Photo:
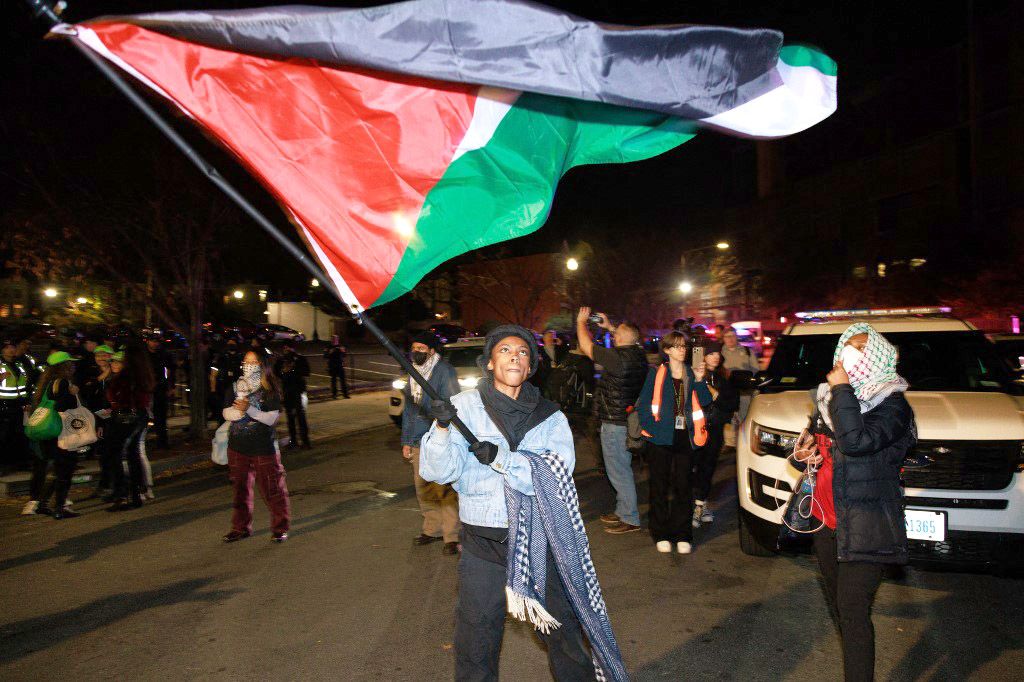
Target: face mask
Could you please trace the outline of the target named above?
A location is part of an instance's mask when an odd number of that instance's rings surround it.
[[[411,355],[412,362],[417,365],[423,365],[427,360],[429,356],[428,352],[414,351]]]
[[[242,377],[249,381],[251,384],[259,383],[261,374],[261,366],[257,363],[243,363],[241,366]]]
[[[840,358],[844,370],[848,373],[852,372],[854,368],[857,364],[864,356],[863,352],[850,345],[845,345],[841,351]]]

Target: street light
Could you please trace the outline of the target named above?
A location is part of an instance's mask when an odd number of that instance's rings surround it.
[[[57,295],[57,290],[53,288],[46,288],[43,293],[46,297],[51,298],[55,298]]]
[[[566,262],[566,268],[571,271],[576,271],[579,267],[579,263],[577,259],[573,258],[569,258]]]
[[[240,290],[235,290],[233,293],[233,297],[238,300],[240,300],[244,298],[244,292]]]
[[[693,286],[691,282],[687,281],[682,281],[679,285],[679,290],[684,294],[688,294],[692,292]]]
[[[716,244],[716,248],[720,250],[726,250],[730,248],[730,244],[729,243],[724,241],[721,241]]]
[[[318,279],[315,278],[311,280],[311,287],[316,288],[320,286],[320,281],[319,283]]]
[[[77,296],[76,303],[79,304],[86,304],[88,301],[86,297],[82,296],[78,297]]]

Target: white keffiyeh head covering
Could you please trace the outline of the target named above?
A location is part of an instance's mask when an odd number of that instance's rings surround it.
[[[855,366],[848,370],[851,386],[860,404],[861,413],[866,413],[878,405],[893,393],[906,391],[909,383],[895,371],[898,358],[898,349],[867,323],[854,323],[847,328],[840,337],[835,350],[833,360],[834,364],[840,361],[842,350],[850,338],[859,334],[868,334],[868,340],[863,349],[863,354]],[[832,425],[828,407],[831,397],[830,385],[823,383],[818,386],[817,401],[820,414],[831,430]]]

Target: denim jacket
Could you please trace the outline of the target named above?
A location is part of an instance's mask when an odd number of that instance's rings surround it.
[[[421,439],[433,423],[427,414],[431,398],[424,393],[422,404],[417,405],[412,399],[410,383],[403,389],[404,401],[402,420],[401,445],[419,446]],[[448,399],[459,391],[456,372],[452,365],[442,358],[438,361],[427,382],[437,390],[443,399]]]
[[[508,526],[504,486],[505,480],[514,489],[525,494],[534,495],[531,470],[527,459],[517,451],[510,451],[506,440],[488,416],[477,389],[471,389],[454,396],[452,400],[460,418],[479,440],[493,442],[498,448],[498,455],[490,465],[482,465],[468,448],[468,442],[456,428],[451,426],[446,430],[438,430],[435,423],[421,441],[420,474],[422,478],[439,483],[451,483],[459,495],[459,516],[464,523],[487,527],[504,528]],[[533,452],[549,451],[558,455],[571,471],[576,466],[573,437],[566,417],[560,410],[529,431],[519,446],[521,450]]]

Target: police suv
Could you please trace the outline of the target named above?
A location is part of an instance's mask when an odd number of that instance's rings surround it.
[[[868,322],[899,349],[898,371],[910,384],[906,396],[915,413],[920,441],[906,457],[902,471],[905,493],[906,526],[913,561],[1018,567],[1024,564],[1024,389],[999,358],[991,342],[970,323],[950,317],[948,308],[824,311],[797,314],[799,321],[783,331],[767,370],[757,375],[758,392],[740,429],[736,452],[739,507],[739,539],[742,552],[765,557],[778,549],[781,516],[800,473],[786,460],[798,435],[806,427],[813,403],[809,391],[818,385],[832,366],[833,353],[840,334],[853,322]]]

